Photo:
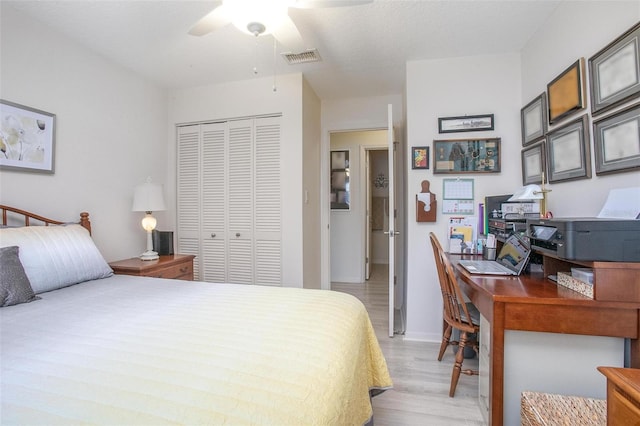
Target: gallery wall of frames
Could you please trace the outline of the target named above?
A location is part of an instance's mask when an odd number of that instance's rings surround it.
[[[544,180],[553,183],[592,178],[592,152],[595,159],[595,175],[626,172],[640,169],[640,71],[640,22],[605,46],[586,61],[584,57],[569,59],[570,65],[548,84],[544,90],[521,109],[522,156],[522,172],[523,184],[540,184]],[[587,109],[587,92],[590,97],[590,110]],[[593,146],[591,146],[591,133],[593,137]]]

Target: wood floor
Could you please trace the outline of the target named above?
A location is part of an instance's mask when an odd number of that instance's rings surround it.
[[[440,343],[432,343],[409,341],[398,335],[393,338],[388,337],[387,269],[385,265],[374,265],[371,278],[365,283],[360,284],[346,283],[332,283],[332,289],[349,293],[361,300],[367,309],[386,360],[394,383],[394,387],[373,399],[375,426],[426,425],[430,426],[471,425],[484,425],[477,401],[478,395],[478,376],[461,375],[454,398],[449,398],[448,393],[454,357],[453,349],[448,349],[442,362],[436,361]],[[464,360],[464,366],[477,369],[478,362],[477,358]]]

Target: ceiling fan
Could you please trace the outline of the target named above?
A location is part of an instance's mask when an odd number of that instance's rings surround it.
[[[215,31],[231,23],[243,32],[256,36],[271,34],[283,46],[293,52],[302,52],[307,48],[295,24],[288,15],[288,8],[294,8],[311,9],[315,8],[353,6],[370,3],[374,0],[234,0],[223,0],[217,2],[218,6],[192,26],[188,33],[195,36],[202,36]]]

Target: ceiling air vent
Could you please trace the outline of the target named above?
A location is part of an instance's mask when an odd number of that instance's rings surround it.
[[[300,53],[282,53],[282,56],[285,58],[289,65],[292,65],[304,63],[321,61],[321,58],[316,48],[310,49]]]

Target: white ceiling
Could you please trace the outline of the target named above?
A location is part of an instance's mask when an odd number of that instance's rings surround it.
[[[406,61],[413,60],[518,52],[549,17],[562,0],[447,1],[443,0],[375,0],[370,4],[352,7],[313,9],[289,9],[291,16],[308,46],[318,48],[323,61],[290,66],[278,54],[277,73],[302,72],[321,99],[329,99],[403,93]],[[62,1],[2,0],[1,7],[12,6],[89,47],[105,57],[130,69],[164,87],[179,88],[254,78],[253,67],[257,65],[259,76],[272,76],[274,69],[273,38],[269,35],[254,38],[239,31],[232,25],[203,37],[187,35],[189,28],[217,5],[217,1],[148,1],[134,0]]]

